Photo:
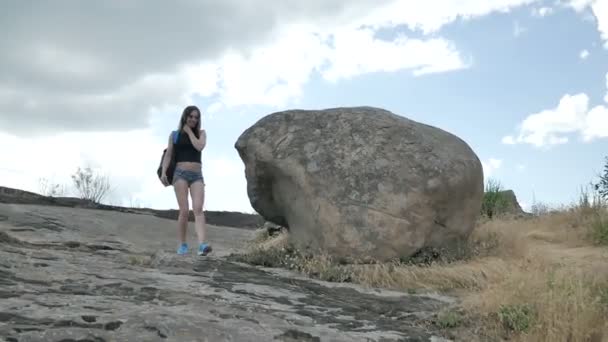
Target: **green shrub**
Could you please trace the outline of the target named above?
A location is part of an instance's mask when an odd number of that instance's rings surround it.
[[[455,311],[446,311],[438,314],[437,321],[438,326],[444,329],[451,328],[455,328],[460,326],[463,322],[463,317],[459,312]]]
[[[481,214],[491,219],[502,214],[506,212],[509,206],[509,202],[508,199],[503,192],[502,185],[497,180],[489,179],[487,183],[482,202]]]
[[[599,194],[604,200],[608,200],[608,157],[605,157],[604,171],[603,172],[599,177],[599,182],[595,184],[595,190],[597,190]]]
[[[505,329],[509,331],[520,332],[524,332],[528,331],[531,327],[534,319],[533,315],[533,311],[530,306],[526,305],[505,305],[500,307],[498,314],[501,321]]]
[[[605,216],[600,213],[596,213],[594,217],[591,222],[591,231],[592,239],[596,244],[601,245],[608,245],[608,220]]]

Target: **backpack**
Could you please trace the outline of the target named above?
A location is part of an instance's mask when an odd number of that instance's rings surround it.
[[[175,169],[176,164],[175,151],[172,154],[171,159],[167,168],[166,173],[169,184],[173,184],[173,177]],[[166,147],[163,151],[157,171],[157,175],[160,181],[162,174],[162,165],[167,151]],[[178,140],[178,136],[179,136],[177,131],[172,131],[173,143],[176,144]]]

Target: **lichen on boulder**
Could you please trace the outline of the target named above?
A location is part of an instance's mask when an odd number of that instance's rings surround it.
[[[248,194],[252,207],[267,220],[288,228],[291,242],[303,249],[321,249],[337,258],[385,260],[408,257],[426,247],[449,248],[469,237],[479,214],[483,195],[483,170],[480,160],[468,144],[458,137],[441,129],[406,118],[383,109],[371,107],[344,107],[321,110],[288,110],[267,115],[243,132],[236,142],[235,147],[244,163]]]

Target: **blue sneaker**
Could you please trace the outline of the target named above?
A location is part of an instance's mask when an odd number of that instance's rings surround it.
[[[199,255],[197,256],[205,256],[212,251],[212,247],[206,243],[201,243],[199,246],[197,254]]]
[[[186,243],[182,243],[178,249],[177,252],[178,255],[184,255],[188,253],[188,244]]]

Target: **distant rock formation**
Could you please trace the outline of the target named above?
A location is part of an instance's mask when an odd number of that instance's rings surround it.
[[[454,135],[440,129],[411,120],[382,109],[370,107],[353,107],[322,110],[291,110],[268,115],[243,132],[236,142],[235,147],[245,165],[248,194],[252,207],[267,220],[289,228],[291,241],[303,248],[320,248],[339,258],[384,260],[411,256],[424,247],[448,248],[468,237],[479,214],[483,195],[483,173],[480,160],[466,143]]]
[[[28,191],[0,186],[0,203],[27,204],[57,206],[79,208],[87,208],[139,214],[150,214],[162,218],[177,220],[179,210],[161,210],[146,208],[133,208],[101,204],[97,204],[91,201],[72,197],[55,197],[45,196]],[[205,211],[206,219],[207,223],[220,226],[244,228],[257,228],[263,225],[265,221],[260,215],[228,211]],[[190,213],[190,221],[194,221],[194,215],[192,211]]]
[[[526,213],[524,211],[518,202],[517,198],[513,190],[503,190],[505,191],[500,191],[500,195],[504,197],[506,199],[507,205],[505,209],[508,213],[517,214],[522,214]]]
[[[518,201],[514,191],[509,189],[510,190],[504,190],[499,192],[504,199],[506,203],[505,207],[503,209],[503,213],[506,214],[515,216],[520,217],[527,217],[532,216],[532,214],[524,211]]]

